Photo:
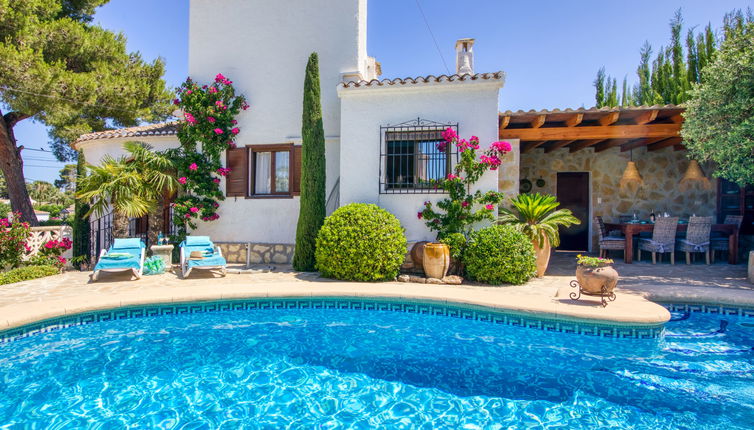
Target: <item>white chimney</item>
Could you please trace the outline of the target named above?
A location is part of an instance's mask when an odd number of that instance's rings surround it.
[[[460,75],[469,74],[474,74],[473,44],[475,40],[470,38],[460,39],[456,42],[455,48],[456,50],[456,73]]]

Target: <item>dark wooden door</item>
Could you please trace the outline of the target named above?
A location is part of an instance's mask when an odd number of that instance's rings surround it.
[[[580,220],[581,224],[559,229],[560,233],[561,243],[558,249],[563,250],[580,251],[584,251],[588,250],[589,244],[589,225],[590,215],[589,192],[589,172],[559,172],[557,175],[557,198],[560,203],[559,209],[569,209],[573,212],[574,216]]]

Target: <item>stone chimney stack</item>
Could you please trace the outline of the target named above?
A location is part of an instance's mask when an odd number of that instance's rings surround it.
[[[465,39],[459,39],[456,43],[455,47],[456,53],[456,73],[460,75],[469,74],[474,74],[474,66],[473,49],[474,39],[467,38]]]

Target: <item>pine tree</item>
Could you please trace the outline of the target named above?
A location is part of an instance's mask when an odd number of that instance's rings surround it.
[[[326,173],[325,143],[320,96],[320,84],[318,60],[318,53],[312,53],[307,64],[304,85],[303,112],[302,121],[302,156],[300,208],[296,236],[296,243],[293,260],[293,266],[295,270],[304,271],[315,271],[315,244],[317,235],[325,219],[326,191],[325,185]]]
[[[605,91],[605,67],[601,67],[598,72],[594,84],[596,91],[595,99],[596,103],[596,107],[602,107],[606,104]]]
[[[91,258],[90,251],[90,229],[89,218],[85,215],[90,211],[90,207],[84,200],[76,199],[72,226],[73,232],[73,240],[72,249],[73,257],[84,257],[84,260],[88,262]],[[86,162],[83,152],[79,150],[76,168],[76,184],[80,183],[80,180],[86,177]],[[76,263],[76,267],[80,267],[80,263]]]

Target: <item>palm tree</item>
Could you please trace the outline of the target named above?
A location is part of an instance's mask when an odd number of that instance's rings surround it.
[[[534,193],[536,194],[521,194],[512,199],[513,209],[500,208],[501,215],[497,221],[502,224],[509,224],[529,237],[533,244],[537,255],[537,276],[542,277],[547,267],[549,260],[551,246],[557,247],[560,243],[559,226],[567,227],[576,224],[580,224],[580,220],[573,216],[572,212],[567,209],[556,209],[560,204],[553,195]]]
[[[92,205],[87,215],[103,216],[110,208],[115,212],[128,218],[139,218],[153,211],[165,194],[173,194],[178,190],[179,184],[175,176],[175,168],[170,158],[160,152],[154,152],[151,146],[140,142],[125,142],[124,147],[130,156],[115,158],[106,156],[98,166],[88,165],[90,175],[80,181],[77,185],[77,198],[87,201]]]

